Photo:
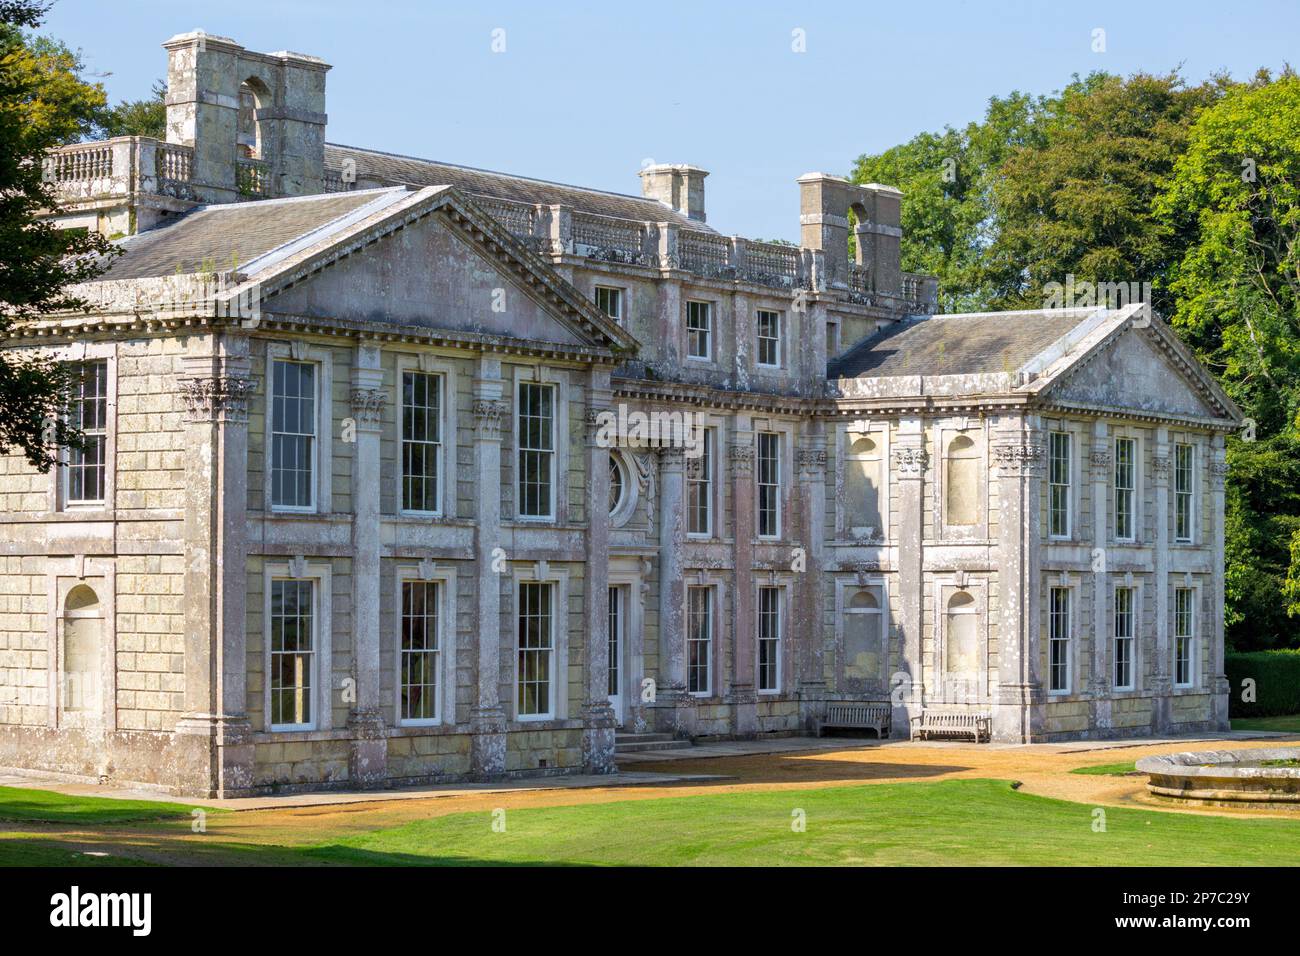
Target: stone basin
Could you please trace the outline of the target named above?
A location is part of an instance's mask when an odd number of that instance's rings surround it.
[[[1293,747],[1187,752],[1145,757],[1136,761],[1136,769],[1149,775],[1148,790],[1163,799],[1188,804],[1300,810],[1300,766],[1262,766],[1265,762],[1277,760],[1300,760],[1300,748]]]

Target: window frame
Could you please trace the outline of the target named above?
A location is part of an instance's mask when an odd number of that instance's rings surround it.
[[[263,509],[266,514],[304,515],[309,514],[327,514],[332,511],[333,417],[333,350],[323,346],[313,346],[296,339],[292,342],[268,342],[264,362],[264,388],[260,390],[263,407],[263,452],[262,459],[264,488]],[[311,363],[316,365],[315,386],[315,435],[313,464],[315,469],[312,481],[313,503],[312,507],[274,505],[274,365],[276,361]]]
[[[766,541],[780,540],[782,535],[785,476],[785,456],[782,446],[787,433],[765,425],[763,429],[756,429],[754,435],[754,488],[755,518],[754,533],[758,539]],[[762,453],[765,438],[770,438],[775,452],[774,460],[775,482],[763,482],[762,477],[764,457]],[[764,512],[763,491],[768,488],[772,489],[773,502],[772,507],[774,529],[765,533],[762,529]]]
[[[716,478],[717,468],[717,439],[718,429],[711,424],[703,426],[702,440],[703,454],[697,459],[685,458],[686,507],[686,538],[700,540],[711,539],[714,535],[716,509],[714,500],[717,484]],[[707,527],[702,531],[691,531],[693,519],[698,510],[692,499],[692,493],[702,496]],[[692,477],[691,469],[693,461],[701,461],[707,468],[707,477],[703,479]]]
[[[687,299],[684,306],[685,310],[683,326],[685,337],[685,348],[683,353],[687,361],[705,363],[715,362],[716,348],[715,336],[716,328],[714,302],[709,300]],[[704,340],[707,347],[704,355],[697,355],[692,352],[692,334],[704,333]],[[702,307],[706,324],[704,328],[692,328],[692,307]]]
[[[1200,590],[1198,586],[1185,584],[1173,587],[1170,621],[1172,627],[1171,648],[1173,657],[1172,684],[1176,689],[1189,689],[1197,687],[1197,680],[1199,644],[1199,620]],[[1179,596],[1187,594],[1190,605],[1187,611],[1188,625],[1187,634],[1179,634]],[[1179,658],[1179,640],[1186,640],[1187,680],[1178,681]]]
[[[601,312],[621,326],[623,325],[625,312],[624,307],[625,291],[622,287],[594,284],[592,294],[592,301]],[[600,297],[603,292],[607,297],[612,294],[613,299],[617,304],[616,312],[611,313],[600,304]]]
[[[1138,658],[1138,637],[1140,629],[1140,589],[1134,584],[1115,584],[1111,590],[1111,628],[1110,687],[1113,692],[1134,692],[1138,690],[1139,663]],[[1129,633],[1123,636],[1119,635],[1120,611],[1119,594],[1125,592],[1129,595],[1128,624]],[[1119,649],[1121,640],[1128,643],[1127,665],[1128,669],[1128,681],[1122,684],[1118,681],[1120,661]]]
[[[392,681],[393,721],[395,726],[408,727],[454,725],[456,701],[457,599],[457,579],[455,567],[430,563],[418,565],[403,564],[396,567],[393,612],[389,625],[392,635]],[[435,718],[403,718],[402,713],[402,698],[401,665],[404,586],[409,583],[437,584],[438,588],[439,637],[438,684]]]
[[[1049,431],[1048,444],[1048,532],[1050,540],[1063,541],[1072,540],[1074,531],[1074,505],[1075,437],[1072,432],[1064,428],[1056,428]],[[1059,439],[1064,439],[1065,451],[1064,465],[1065,483],[1055,480],[1054,467],[1060,459],[1056,454],[1056,444]],[[1060,492],[1064,497],[1064,531],[1057,531],[1055,525],[1055,518],[1057,513],[1053,496],[1057,489],[1064,489]]]
[[[561,390],[557,382],[520,378],[515,382],[514,407],[514,461],[515,519],[522,522],[543,523],[556,522],[559,518],[559,489],[557,484],[560,473],[559,460],[562,433],[560,423]],[[550,448],[526,448],[523,444],[523,407],[522,396],[525,388],[535,388],[549,391],[552,397],[550,420]],[[524,514],[522,510],[524,499],[524,470],[522,466],[522,458],[525,453],[549,454],[548,463],[547,511],[543,514]]]
[[[1116,434],[1112,443],[1113,461],[1111,471],[1111,512],[1114,540],[1121,543],[1137,543],[1139,536],[1140,517],[1139,504],[1141,491],[1140,486],[1140,465],[1142,450],[1139,438],[1133,435]],[[1120,447],[1122,443],[1128,444],[1133,449],[1129,464],[1131,472],[1128,481],[1128,487],[1120,487]],[[1128,517],[1130,526],[1129,533],[1120,534],[1120,492],[1127,492],[1129,499]]]
[[[687,583],[684,589],[684,618],[686,689],[689,696],[697,698],[708,698],[714,695],[716,662],[719,589],[717,585],[709,582]],[[702,689],[692,690],[694,668],[691,663],[691,644],[705,644],[704,659],[706,663],[706,686]],[[696,592],[705,593],[706,601],[703,617],[699,618],[693,612],[691,605],[691,595]],[[693,636],[693,622],[700,618],[707,624],[708,634],[707,640],[701,641]]]
[[[1174,442],[1172,461],[1174,502],[1173,540],[1175,544],[1195,544],[1197,527],[1196,517],[1197,471],[1197,446],[1191,442]],[[1184,470],[1180,468],[1179,457],[1185,450],[1189,459],[1185,472],[1188,484],[1186,490],[1180,490],[1180,476]],[[1182,502],[1186,502],[1186,534],[1179,535]]]
[[[49,479],[48,506],[50,511],[75,514],[92,513],[114,513],[116,505],[116,449],[118,402],[117,344],[113,342],[77,343],[55,351],[50,357],[62,364],[77,365],[102,361],[106,363],[105,380],[106,405],[105,413],[104,472],[103,500],[69,502],[66,472],[70,449],[64,445],[57,449],[58,465],[50,470]]]
[[[1049,695],[1067,696],[1073,692],[1074,671],[1075,589],[1071,584],[1053,584],[1048,587],[1047,613],[1048,617],[1047,642],[1048,652],[1047,656],[1048,690]],[[1055,649],[1059,645],[1063,656],[1064,678],[1061,686],[1056,686],[1055,677],[1057,663],[1053,657]],[[1059,615],[1053,603],[1058,593],[1064,595],[1065,601],[1064,613]],[[1056,623],[1063,619],[1065,631],[1064,637],[1057,636]]]
[[[563,719],[568,714],[568,646],[569,614],[568,610],[569,578],[567,570],[549,566],[545,561],[538,561],[530,568],[517,569],[513,577],[511,652],[511,700],[508,711],[518,723],[535,723]],[[536,714],[525,714],[520,712],[520,652],[519,631],[522,585],[545,585],[551,588],[550,621],[550,657],[551,666],[548,690],[548,712]]]
[[[83,435],[102,438],[100,465],[90,467],[99,471],[101,496],[97,498],[72,498],[72,480],[74,468],[79,468],[84,472],[87,466],[75,464],[73,459],[81,451],[71,446],[62,449],[62,500],[66,509],[72,511],[104,509],[108,501],[108,482],[109,466],[108,443],[109,422],[111,415],[109,396],[109,381],[110,369],[108,359],[104,357],[87,357],[75,363],[82,372],[77,398],[70,405],[75,406],[79,419],[85,419],[81,412],[85,398],[79,389],[84,387],[84,371],[92,366],[103,366],[103,393],[92,397],[95,401],[103,401],[103,424],[101,428],[83,430]],[[75,427],[82,427],[79,421]]]
[[[784,367],[784,316],[782,312],[772,309],[758,308],[755,312],[755,364],[758,369],[778,370]],[[765,316],[770,317],[775,321],[775,331],[773,335],[763,336],[763,322]],[[775,362],[766,362],[762,359],[764,343],[772,343],[771,347],[775,352]]]
[[[784,584],[757,584],[755,592],[755,691],[761,695],[779,695],[783,691],[785,639],[785,628],[788,615],[786,606],[788,590]],[[771,594],[775,605],[775,615],[768,614],[768,621],[775,621],[776,637],[764,637],[764,615],[763,602],[765,594]],[[764,656],[763,643],[773,644],[770,666],[774,673],[774,684],[764,688],[763,666]]]
[[[263,708],[262,722],[265,732],[279,734],[329,730],[332,726],[332,712],[333,670],[331,648],[332,568],[326,563],[299,562],[296,558],[292,563],[268,562],[263,567],[263,614],[261,627],[263,674],[262,687]],[[273,681],[271,627],[272,582],[277,580],[312,581],[313,642],[312,659],[312,722],[305,724],[276,724],[272,722],[272,685]]]
[[[394,509],[397,515],[424,518],[443,518],[454,512],[454,499],[448,489],[455,484],[454,470],[456,459],[455,369],[448,363],[432,361],[422,355],[399,357],[396,368],[395,439],[395,490]],[[439,398],[438,484],[434,511],[405,508],[405,440],[406,409],[404,386],[407,373],[430,376],[438,380]]]

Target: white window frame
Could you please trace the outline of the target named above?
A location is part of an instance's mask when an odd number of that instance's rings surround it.
[[[393,719],[396,726],[433,726],[455,724],[456,689],[457,611],[456,593],[457,587],[456,571],[454,567],[438,565],[400,565],[395,573],[395,597],[393,621]],[[403,592],[406,583],[432,583],[438,585],[439,643],[438,678],[436,716],[432,718],[403,718],[402,713],[402,690],[401,675]]]
[[[779,369],[783,367],[784,359],[784,350],[783,345],[785,321],[783,313],[777,310],[762,308],[755,310],[755,361],[756,367],[764,369]],[[775,320],[775,336],[762,336],[762,329],[763,315],[772,316]],[[775,351],[775,362],[764,362],[761,358],[765,341],[773,343],[773,347]]]
[[[785,496],[785,489],[788,485],[786,473],[788,454],[786,448],[788,433],[772,425],[764,424],[761,428],[756,426],[754,435],[754,533],[759,540],[772,541],[781,539],[783,528],[783,515]],[[775,439],[776,459],[776,484],[760,482],[762,444],[764,436],[770,436]],[[762,487],[775,487],[775,530],[766,534],[761,531],[762,499]]]
[[[332,511],[333,403],[333,350],[296,341],[290,343],[268,342],[264,363],[264,386],[262,393],[264,412],[263,447],[264,493],[264,511],[269,514],[328,514]],[[316,426],[313,461],[314,472],[312,483],[313,502],[310,507],[273,505],[274,469],[274,451],[273,364],[276,360],[316,364],[315,386]]]
[[[717,510],[715,496],[718,484],[717,477],[718,466],[719,430],[711,421],[704,425],[701,437],[708,466],[708,475],[707,480],[692,479],[690,472],[692,459],[687,458],[685,462],[686,502],[687,506],[686,525],[686,536],[690,539],[704,540],[714,537]],[[703,531],[690,531],[691,520],[694,509],[690,506],[692,485],[701,487],[707,504],[707,528]]]
[[[1074,663],[1076,608],[1076,589],[1072,584],[1050,583],[1047,590],[1047,658],[1048,694],[1054,696],[1068,696],[1073,692],[1074,674]],[[1052,596],[1058,590],[1066,595],[1065,622],[1065,638],[1053,638],[1053,619]],[[1052,648],[1053,643],[1064,644],[1065,678],[1063,687],[1053,687],[1053,671]]]
[[[593,285],[592,300],[603,314],[612,319],[621,326],[623,324],[625,312],[624,308],[625,290],[621,287],[597,284]],[[600,305],[599,298],[601,293],[612,294],[613,300],[617,306],[616,311],[612,313],[607,311]]]
[[[1198,486],[1197,477],[1197,463],[1198,457],[1196,444],[1189,441],[1174,442],[1172,468],[1173,475],[1174,509],[1173,522],[1174,540],[1175,544],[1192,544],[1196,541],[1197,527],[1197,510],[1196,506]],[[1189,486],[1186,491],[1180,491],[1178,486],[1179,476],[1178,457],[1181,449],[1186,449],[1190,460],[1187,472]],[[1185,499],[1187,503],[1187,534],[1180,536],[1178,532],[1178,520],[1180,501]]]
[[[560,389],[552,382],[520,380],[515,383],[514,408],[514,429],[515,441],[513,466],[515,481],[515,516],[519,521],[536,522],[554,522],[557,518],[559,491],[557,486],[559,446],[561,442],[561,433],[559,427],[559,407],[561,400]],[[551,425],[551,446],[550,450],[524,448],[522,444],[523,429],[522,424],[523,413],[522,393],[525,387],[549,390],[552,396]],[[524,474],[520,464],[520,456],[526,451],[544,453],[549,451],[549,466],[547,508],[544,514],[522,514]]]
[[[1076,443],[1074,434],[1066,428],[1055,428],[1048,432],[1048,522],[1049,540],[1067,541],[1072,539],[1074,530],[1074,506],[1075,484],[1074,480],[1076,459],[1075,448]],[[1052,491],[1057,488],[1063,488],[1065,500],[1065,528],[1063,532],[1058,532],[1053,529]],[[1064,438],[1066,455],[1065,462],[1066,482],[1053,481],[1054,442],[1059,438]]]
[[[454,513],[455,464],[457,460],[456,445],[456,371],[453,364],[423,354],[398,356],[396,367],[395,434],[395,467],[394,504],[396,513],[404,516],[441,518]],[[430,511],[409,510],[404,507],[404,426],[405,408],[403,398],[404,376],[408,373],[418,373],[440,377],[440,420],[439,483],[436,510]]]
[[[761,695],[780,695],[783,690],[785,672],[784,661],[786,646],[786,623],[789,617],[788,605],[789,597],[789,589],[785,583],[757,583],[755,587],[754,620],[755,632],[754,664],[755,670],[755,690]],[[776,591],[776,619],[777,635],[774,641],[768,641],[775,644],[775,686],[767,688],[761,688],[762,632],[762,593],[766,590]]]
[[[687,361],[707,363],[713,363],[716,352],[716,336],[717,324],[715,320],[715,306],[711,300],[687,299],[684,308],[683,326],[685,337],[685,343],[684,354]],[[707,324],[704,330],[706,338],[707,351],[704,355],[691,354],[691,346],[692,330],[691,323],[691,307],[693,306],[703,306]]]
[[[52,357],[60,363],[74,365],[102,361],[106,363],[106,390],[104,493],[103,500],[69,501],[67,466],[70,456],[70,448],[62,447],[57,450],[58,465],[50,470],[49,509],[53,512],[90,513],[114,512],[116,499],[116,447],[118,404],[117,343],[104,343],[75,343],[56,351]]]
[[[1189,689],[1197,686],[1199,655],[1200,588],[1198,584],[1181,584],[1172,588],[1170,622],[1172,630],[1170,643],[1173,659],[1171,671],[1174,687],[1180,689]],[[1188,612],[1189,622],[1189,632],[1185,636],[1187,643],[1187,681],[1178,681],[1178,642],[1180,638],[1178,631],[1178,595],[1184,592],[1190,594],[1191,605]]]
[[[1111,586],[1110,619],[1110,627],[1109,684],[1113,692],[1136,692],[1140,684],[1140,669],[1139,648],[1141,628],[1141,611],[1142,591],[1137,583],[1120,582]],[[1121,589],[1131,592],[1131,612],[1130,633],[1124,640],[1130,641],[1131,651],[1129,661],[1130,670],[1128,683],[1122,685],[1117,681],[1118,653],[1119,643],[1121,639],[1117,632],[1119,619],[1118,596]]]
[[[1139,435],[1117,433],[1112,439],[1111,492],[1111,519],[1115,541],[1121,543],[1135,543],[1139,540],[1141,526],[1142,466],[1143,446]],[[1120,461],[1119,448],[1121,442],[1130,442],[1133,448],[1132,465],[1131,488],[1122,489],[1119,484],[1119,471]],[[1121,491],[1127,491],[1131,496],[1130,518],[1131,522],[1131,534],[1122,536],[1119,532],[1119,496]]]
[[[519,723],[533,723],[558,719],[567,714],[568,700],[568,605],[569,583],[567,570],[549,567],[546,562],[536,562],[532,568],[517,570],[513,577],[513,593],[511,627],[511,683],[512,689],[510,711]],[[550,648],[552,669],[548,690],[548,709],[544,714],[521,714],[519,708],[520,671],[519,666],[519,621],[521,584],[542,584],[551,586]]]
[[[262,655],[263,659],[263,725],[266,732],[279,733],[327,730],[332,726],[332,697],[333,691],[331,642],[331,567],[327,564],[295,560],[290,563],[266,562],[263,571]],[[272,724],[272,673],[271,618],[272,584],[275,580],[311,581],[313,597],[312,704],[313,721],[303,724]]]
[[[713,697],[716,674],[717,660],[720,589],[714,582],[698,580],[689,582],[683,587],[686,684],[688,694],[692,697],[701,698]],[[691,677],[690,652],[691,644],[704,642],[695,641],[691,636],[692,613],[691,608],[691,593],[697,589],[705,591],[709,595],[705,618],[709,628],[709,638],[707,643],[708,681],[705,690],[690,690]]]

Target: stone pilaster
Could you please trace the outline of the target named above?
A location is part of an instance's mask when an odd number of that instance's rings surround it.
[[[892,725],[894,734],[904,735],[908,733],[911,718],[920,715],[925,699],[925,677],[923,659],[923,484],[930,460],[925,447],[924,426],[920,418],[902,418],[899,423],[892,454],[893,478],[898,488],[898,520],[894,535],[897,545],[898,560],[897,569],[899,600],[897,616],[903,639],[899,667],[891,676]]]
[[[802,527],[801,546],[804,550],[805,567],[795,590],[795,626],[789,630],[794,642],[795,689],[801,699],[801,724],[811,732],[813,721],[819,717],[826,690],[824,663],[824,631],[822,613],[824,602],[824,558],[827,454],[823,421],[815,420],[808,427],[808,432],[797,454],[797,487]]]
[[[660,732],[682,733],[687,729],[683,724],[687,717],[683,710],[692,702],[686,690],[684,556],[685,529],[684,474],[684,450],[679,448],[661,448],[659,454],[659,632],[658,636],[659,678],[655,697],[654,724]]]
[[[1170,525],[1170,449],[1168,427],[1157,427],[1151,470],[1155,503],[1153,600],[1155,607],[1155,632],[1152,651],[1155,657],[1150,690],[1154,697],[1152,709],[1152,731],[1156,734],[1166,734],[1172,725],[1170,622],[1169,615]]]
[[[734,569],[732,603],[732,669],[726,698],[731,707],[732,732],[738,737],[752,737],[757,731],[757,701],[755,681],[756,658],[755,583],[753,570],[757,495],[755,491],[755,436],[748,416],[737,416],[728,456],[731,478],[731,494],[734,535]]]
[[[598,442],[600,413],[607,410],[611,398],[608,369],[593,369],[586,418],[586,456],[587,460],[585,566],[586,583],[584,599],[584,610],[587,623],[586,672],[586,697],[583,713],[583,764],[587,773],[615,773],[614,744],[616,719],[608,697],[609,662],[608,658],[609,622],[609,494],[610,490],[609,449]]]
[[[997,473],[1000,512],[999,531],[999,689],[994,714],[993,735],[1000,740],[1026,742],[1041,738],[1045,722],[1045,702],[1040,671],[1039,597],[1041,590],[1040,553],[1041,532],[1040,507],[1043,449],[1035,421],[1012,418],[1000,427],[995,437],[993,451]]]
[[[381,602],[380,597],[381,530],[380,525],[380,444],[384,410],[388,403],[378,347],[360,346],[356,352],[351,396],[354,446],[352,543],[353,549],[352,576],[354,675],[355,684],[347,726],[352,735],[349,756],[349,775],[352,785],[360,787],[381,786],[387,774],[387,734],[380,703]]]
[[[1110,619],[1108,613],[1110,484],[1113,465],[1112,449],[1107,422],[1097,420],[1093,426],[1090,468],[1093,514],[1093,529],[1091,559],[1093,593],[1092,598],[1092,617],[1093,627],[1089,673],[1087,688],[1090,709],[1089,724],[1098,731],[1107,731],[1111,725],[1110,675],[1108,669],[1108,649],[1110,641]]]
[[[1223,613],[1225,602],[1225,486],[1228,469],[1225,453],[1225,437],[1219,433],[1211,439],[1210,469],[1212,526],[1209,539],[1212,549],[1213,613],[1207,623],[1206,633],[1211,637],[1209,686],[1212,696],[1212,719],[1214,729],[1224,731],[1229,730],[1229,694],[1233,691],[1225,674],[1224,660],[1225,642]]]
[[[499,775],[505,771],[506,743],[506,710],[500,698],[502,629],[500,611],[502,562],[498,561],[501,538],[500,517],[501,487],[501,427],[509,408],[503,400],[500,360],[485,356],[480,361],[479,375],[473,383],[474,445],[475,481],[482,493],[476,497],[477,604],[475,617],[478,645],[476,698],[471,710],[472,743],[471,750],[471,770],[476,777],[485,778]]]
[[[248,455],[247,406],[255,384],[249,376],[249,341],[240,335],[192,339],[191,352],[184,357],[177,385],[184,406],[186,461],[185,486],[185,711],[176,728],[178,790],[189,795],[237,797],[252,787],[254,755],[247,712],[246,591],[246,524]]]

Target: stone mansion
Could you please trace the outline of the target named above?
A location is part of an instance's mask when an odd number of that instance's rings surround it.
[[[1165,324],[1139,304],[988,314],[937,314],[935,280],[900,271],[900,192],[814,172],[799,177],[800,245],[727,237],[706,221],[705,171],[681,164],[643,167],[637,197],[327,143],[324,61],[295,53],[260,54],[199,31],[168,40],[167,140],[127,137],[66,147],[47,159],[65,227],[101,230],[122,247],[99,280],[79,288],[92,309],[24,324],[3,346],[14,353],[55,353],[83,370],[71,411],[87,438],[47,475],[14,454],[0,460],[0,766],[215,796],[613,769],[617,733],[663,732],[681,739],[812,733],[836,702],[887,704],[895,737],[927,710],[988,714],[994,740],[1019,742],[1208,731],[1228,726],[1223,654],[1224,440],[1241,415]]]

